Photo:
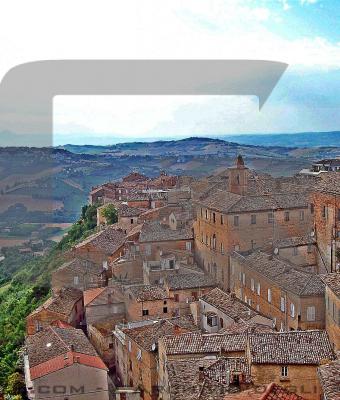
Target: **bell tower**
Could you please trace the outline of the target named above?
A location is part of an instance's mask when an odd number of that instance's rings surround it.
[[[228,191],[237,194],[241,195],[245,195],[247,191],[248,177],[248,173],[249,169],[245,166],[244,161],[241,155],[238,155],[236,162],[236,166],[228,168]]]

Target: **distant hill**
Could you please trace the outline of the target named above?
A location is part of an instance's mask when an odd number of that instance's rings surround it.
[[[318,147],[331,146],[340,147],[340,131],[334,131],[332,132],[307,132],[288,134],[289,133],[275,134],[255,134],[233,135],[228,135],[221,137],[224,139],[234,141],[240,144],[252,145],[267,146],[299,147]]]

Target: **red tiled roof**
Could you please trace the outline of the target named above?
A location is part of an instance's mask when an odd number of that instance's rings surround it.
[[[271,383],[267,388],[265,392],[260,399],[261,400],[304,400],[304,398],[296,394],[289,391],[285,388],[281,386],[274,383]]]
[[[84,293],[84,306],[86,306],[90,303],[97,297],[105,290],[105,287],[101,288],[97,288],[86,290]]]
[[[55,326],[62,329],[74,329],[74,327],[66,322],[65,321],[57,320],[55,321],[54,321],[49,325],[54,326]]]
[[[33,380],[57,371],[77,363],[95,368],[107,370],[106,366],[99,356],[95,356],[73,352],[67,352],[65,355],[61,355],[42,363],[30,368],[30,373],[32,381]]]

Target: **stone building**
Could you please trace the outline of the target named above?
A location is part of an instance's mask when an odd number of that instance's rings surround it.
[[[124,246],[126,239],[126,234],[120,229],[118,229],[114,226],[108,226],[108,227],[90,236],[83,241],[72,248],[72,252],[75,258],[84,259],[99,265],[103,265],[103,263],[112,261],[123,254]]]
[[[317,241],[320,270],[324,272],[335,272],[340,269],[340,174],[334,172],[322,175],[318,183],[315,187],[311,199],[314,211],[315,235]]]
[[[58,292],[64,287],[73,287],[84,291],[91,288],[101,287],[106,285],[108,280],[108,271],[100,265],[85,259],[79,259],[75,258],[65,263],[56,270],[52,272],[52,288],[54,292]]]
[[[115,318],[118,320],[123,320],[125,317],[125,306],[124,297],[120,290],[115,287],[104,287],[100,288],[90,289],[84,292],[84,298],[85,316],[87,325],[106,319]]]
[[[167,277],[164,284],[169,296],[174,300],[174,310],[176,315],[182,315],[190,313],[190,304],[198,300],[198,298],[217,286],[215,280],[210,276],[193,272],[194,273],[188,273],[169,275]]]
[[[326,286],[325,293],[326,315],[326,329],[327,333],[335,351],[340,351],[340,272],[336,273],[333,273],[322,276],[322,279]]]
[[[165,289],[161,286],[143,285],[132,285],[134,286],[127,287],[124,292],[126,309],[126,319],[129,321],[135,321],[153,318],[168,318],[174,316],[174,302]]]
[[[308,235],[296,237],[291,237],[282,239],[278,239],[274,242],[272,246],[268,247],[269,252],[273,252],[277,256],[284,261],[287,261],[292,264],[298,267],[302,267],[311,272],[319,273],[319,266],[317,260],[318,259],[317,252],[317,244],[314,237],[309,234]]]
[[[236,296],[258,311],[273,319],[277,330],[321,329],[325,328],[325,320],[324,285],[319,276],[281,260],[277,257],[260,251],[256,251],[249,254],[231,253],[231,290],[235,292]]]
[[[89,342],[82,330],[73,328],[67,329],[63,329],[55,327],[50,327],[45,330],[27,338],[26,341],[26,353],[24,357],[25,380],[29,399],[40,400],[64,400],[70,398],[77,400],[89,399],[98,400],[109,400],[107,368],[92,346]]]
[[[335,400],[340,399],[340,386],[339,382],[340,372],[340,359],[335,360],[335,361],[321,365],[318,369],[318,376],[320,383],[322,395],[322,400]]]
[[[200,370],[195,369],[199,366],[206,367],[217,361],[218,357],[237,358],[241,358],[245,356],[246,340],[247,334],[204,334],[200,332],[189,332],[191,333],[177,334],[161,338],[158,343],[159,363],[158,367],[159,371],[159,380],[160,398],[165,399],[176,398],[182,392],[187,393],[185,385],[196,393],[198,389],[197,382],[198,376],[195,376]],[[181,392],[172,392],[172,388],[178,386]],[[201,364],[203,360],[208,364]],[[187,378],[189,373],[191,378]]]
[[[313,216],[310,209],[307,188],[296,178],[277,179],[266,176],[258,176],[246,168],[241,157],[238,157],[236,166],[227,170],[226,182],[208,190],[197,199],[197,217],[194,224],[195,252],[198,261],[208,273],[215,277],[222,287],[229,289],[229,256],[232,251],[246,251],[264,247],[280,238],[285,238],[295,236],[303,236],[311,232],[313,224]]]
[[[69,324],[75,327],[79,327],[83,321],[84,317],[83,294],[81,290],[73,288],[63,288],[59,293],[55,294],[30,314],[26,319],[26,331],[27,335],[33,335],[49,326],[52,323],[59,320]]]
[[[141,389],[141,398],[147,400],[158,399],[158,344],[158,340],[164,336],[178,333],[186,332],[197,329],[189,319],[184,320],[179,318],[174,319],[154,320],[142,321],[144,323],[134,324],[130,327],[122,328],[116,330],[116,345],[121,347],[121,350],[115,351],[117,357],[116,362],[118,375],[122,386],[128,386]],[[127,365],[126,371],[118,368],[123,365]]]
[[[94,347],[103,361],[104,361],[108,368],[114,371],[115,364],[114,341],[114,337],[113,333],[117,324],[121,323],[125,319],[117,317],[108,317],[88,325],[87,332],[88,337],[91,343]]]
[[[233,396],[250,383],[249,366],[244,358],[223,358],[218,360],[202,358],[200,359],[181,359],[169,361],[166,366],[166,372],[162,386],[163,389],[160,398],[163,400],[192,400],[196,399],[205,400],[221,400],[225,399],[227,394]]]
[[[248,336],[248,341],[247,356],[251,366],[251,376],[254,385],[261,385],[273,382],[292,390],[299,395],[308,400],[320,400],[321,390],[317,374],[317,367],[326,360],[330,361],[335,359],[335,355],[333,351],[326,332],[315,330],[313,331],[299,331],[280,333],[261,333]]]
[[[193,250],[193,231],[191,225],[186,225],[182,227],[170,227],[167,223],[163,223],[158,221],[149,221],[144,223],[139,237],[140,249],[144,256],[148,258],[155,259],[159,253],[160,249],[161,251],[182,250],[192,252]]]
[[[225,292],[218,288],[214,288],[206,294],[199,298],[199,302],[198,304],[200,317],[198,318],[201,322],[201,328],[205,331],[211,333],[216,333],[222,329],[230,327],[235,323],[249,323],[251,326],[256,324],[271,327],[273,326],[273,320],[261,313],[256,311],[246,303],[237,298],[235,294],[230,294]]]

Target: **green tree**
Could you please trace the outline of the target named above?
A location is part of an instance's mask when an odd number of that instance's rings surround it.
[[[23,377],[19,372],[15,372],[11,374],[10,374],[7,381],[6,394],[10,395],[11,396],[17,396],[15,397],[19,399],[24,397],[22,396],[25,396],[26,392],[25,382]]]
[[[109,204],[104,208],[102,209],[101,214],[106,220],[108,225],[116,223],[118,220],[118,214],[117,210],[113,204]]]

